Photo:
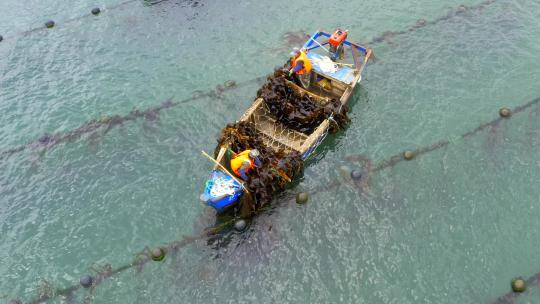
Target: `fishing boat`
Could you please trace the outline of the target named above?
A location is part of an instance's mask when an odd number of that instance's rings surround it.
[[[332,34],[322,31],[318,31],[309,38],[302,48],[312,64],[312,72],[309,78],[300,78],[297,82],[287,81],[287,85],[301,96],[307,95],[314,101],[323,105],[333,99],[337,99],[342,105],[346,105],[350,99],[357,84],[361,81],[362,73],[372,54],[372,50],[359,44],[346,40],[349,32],[339,29]],[[257,98],[240,118],[239,122],[249,122],[254,125],[265,146],[274,150],[289,153],[295,152],[301,155],[301,160],[306,160],[323,141],[329,131],[332,120],[332,114],[323,120],[312,132],[300,132],[290,128],[279,122],[266,104],[263,98]],[[215,155],[215,159],[206,154],[215,164],[201,196],[201,201],[214,208],[221,213],[236,206],[250,194],[243,181],[228,169],[227,162],[231,160],[226,157],[227,148],[222,146]],[[233,151],[237,153],[242,151]]]

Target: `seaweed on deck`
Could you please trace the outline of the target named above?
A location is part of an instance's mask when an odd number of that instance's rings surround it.
[[[347,105],[342,105],[338,99],[332,99],[327,103],[323,105],[316,102],[308,95],[301,96],[297,93],[286,83],[288,70],[284,69],[277,69],[272,76],[268,77],[266,82],[257,93],[257,97],[262,98],[270,110],[275,116],[277,120],[287,127],[306,134],[310,134],[327,118],[332,117],[332,122],[330,131],[333,132],[344,127],[350,120],[347,115],[348,109]]]
[[[245,185],[253,197],[244,201],[244,206],[240,206],[242,217],[252,214],[257,210],[271,202],[273,195],[285,189],[286,185],[303,172],[303,161],[299,152],[287,153],[283,150],[277,151],[263,143],[262,136],[257,130],[254,124],[250,122],[238,122],[233,124],[229,124],[222,130],[215,153],[216,157],[220,147],[227,147],[236,153],[249,149],[256,149],[260,151],[262,167],[253,169],[250,173]],[[279,69],[267,78],[266,82],[257,93],[257,98],[263,98],[271,112],[279,122],[288,127],[297,131],[310,134],[326,119],[332,117],[331,131],[342,128],[350,121],[347,115],[348,108],[342,105],[338,99],[333,99],[323,105],[314,101],[307,95],[301,96],[287,85],[287,69]],[[231,157],[229,153],[226,164],[227,166]]]
[[[221,146],[228,146],[233,152],[240,152],[249,149],[255,149],[259,150],[262,164],[261,168],[254,168],[248,176],[249,178],[246,182],[246,187],[253,196],[254,200],[245,200],[249,205],[249,213],[252,214],[257,210],[271,202],[274,194],[285,189],[287,183],[302,174],[303,170],[303,163],[300,154],[295,152],[291,153],[286,153],[283,151],[275,151],[271,148],[264,145],[262,138],[251,122],[237,122],[239,123],[229,124],[222,130],[216,153]]]

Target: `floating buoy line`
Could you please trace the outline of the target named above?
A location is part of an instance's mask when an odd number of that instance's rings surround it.
[[[512,291],[511,291],[491,302],[494,304],[515,304],[517,300],[516,299],[521,295],[527,292],[531,286],[540,286],[540,272],[539,272],[532,275],[528,278],[526,280],[520,277],[512,279],[510,284]]]
[[[435,24],[441,21],[447,20],[456,15],[462,14],[468,11],[481,9],[496,2],[496,0],[485,0],[478,4],[470,6],[460,5],[449,13],[434,20],[430,21],[423,19],[419,19],[414,26],[402,31],[388,31],[377,37],[372,40],[372,43],[380,42],[392,37],[410,32],[430,24]],[[145,6],[151,6],[170,1],[171,0],[128,0],[106,7],[108,11],[123,7],[124,6],[133,2],[141,1]],[[65,20],[60,24],[66,24],[92,16],[98,16],[103,10],[99,7],[94,7],[89,13],[73,18]],[[24,35],[44,29],[53,28],[56,24],[54,20],[50,20],[45,23],[45,27],[38,27],[17,33],[19,35]],[[185,2],[189,2],[195,4],[199,4],[199,1],[189,0],[184,0]],[[2,37],[0,34],[0,41],[2,41]]]
[[[109,11],[122,7],[133,2],[143,2],[144,5],[149,6],[155,5],[159,3],[170,1],[171,0],[160,0],[156,1],[144,0],[129,0],[105,7],[108,12]],[[80,16],[62,21],[61,24],[68,24],[72,22],[80,20],[92,16],[97,16],[102,12],[102,8],[98,7],[94,7],[88,14],[80,15]],[[56,23],[54,20],[50,20],[45,22],[43,27],[38,27],[16,33],[14,36],[23,36],[30,33],[45,29],[50,29],[55,27]],[[190,2],[196,2],[198,1],[187,0],[183,1]],[[2,41],[2,37],[0,34],[0,41]],[[58,12],[55,14],[54,15],[58,14]]]
[[[82,288],[95,288],[106,279],[130,269],[135,268],[141,270],[149,261],[161,262],[169,255],[174,255],[181,249],[197,241],[206,239],[210,237],[228,237],[233,230],[239,233],[247,229],[249,223],[245,220],[232,218],[213,227],[208,228],[198,235],[192,236],[184,236],[182,240],[173,242],[153,249],[146,248],[131,262],[114,269],[110,265],[106,265],[102,270],[98,270],[93,276],[88,274],[81,277],[79,283],[63,289],[51,290],[30,301],[31,304],[36,304],[59,297],[70,297],[73,293]],[[362,191],[359,180],[367,181],[370,175],[382,170],[390,168],[403,161],[407,161],[403,155],[404,151],[390,157],[372,168],[369,158],[359,155],[351,155],[345,158],[354,163],[362,162],[362,170],[353,170],[350,176],[350,181]],[[281,200],[281,204],[293,201],[303,204],[307,202],[309,193],[313,194],[330,191],[344,184],[336,178],[334,182],[313,188],[309,191],[295,194],[289,193]],[[512,288],[519,291],[513,291],[501,297],[494,303],[498,304],[509,303],[525,290],[522,286],[540,285],[540,272],[522,283],[518,279],[512,280]],[[411,151],[417,157],[439,149],[448,146],[451,142],[443,140]],[[496,126],[501,120],[506,118],[498,117],[488,122],[483,123],[476,128],[461,135],[462,140],[472,136],[490,127]],[[512,109],[513,114],[518,114],[540,104],[540,96]],[[280,203],[272,206],[266,206],[256,212],[259,214],[277,207]],[[10,301],[20,301],[18,298]],[[352,174],[357,171],[362,173]]]
[[[95,133],[100,130],[104,130],[101,136],[106,135],[110,129],[114,128],[121,125],[125,122],[134,121],[140,118],[151,119],[157,116],[161,110],[174,107],[185,103],[202,99],[206,97],[213,98],[220,98],[221,94],[227,91],[250,85],[256,83],[261,83],[266,79],[267,75],[262,76],[241,82],[237,82],[233,80],[229,80],[205,92],[201,91],[193,91],[192,96],[179,101],[175,101],[171,98],[159,104],[143,110],[135,109],[129,113],[124,115],[118,114],[106,116],[88,121],[73,130],[51,134],[45,134],[35,140],[23,145],[6,149],[0,150],[0,160],[29,149],[36,149],[41,151],[53,148],[59,144],[81,138],[82,136]],[[420,19],[413,25],[401,31],[386,31],[370,40],[367,45],[374,45],[384,42],[393,37],[413,32],[428,25],[434,25],[453,17],[462,15],[467,10],[471,11],[480,10],[496,2],[496,0],[486,0],[476,5],[470,6],[465,6],[461,5],[457,8],[442,16],[431,21]],[[138,0],[129,0],[108,8],[109,9],[115,8]]]

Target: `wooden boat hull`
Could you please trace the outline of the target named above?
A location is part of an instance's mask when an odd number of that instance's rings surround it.
[[[283,151],[287,153],[297,152],[301,155],[302,160],[307,159],[323,141],[329,131],[332,121],[332,116],[322,121],[318,127],[309,135],[289,128],[277,121],[262,98],[257,98],[254,102],[240,118],[240,122],[249,122],[253,124],[260,135],[265,146],[271,148],[275,151]],[[310,60],[315,61],[313,72],[317,78],[324,79],[326,88],[319,88],[315,87],[311,90],[307,90],[288,80],[287,85],[300,95],[309,95],[310,99],[318,103],[324,104],[337,97],[342,105],[346,105],[350,99],[356,85],[360,82],[362,73],[372,53],[371,49],[365,48],[345,40],[345,45],[350,46],[354,63],[349,64],[343,63],[337,63],[333,69],[328,70],[328,60],[322,55],[311,54]],[[242,181],[234,181],[235,177],[227,168],[230,160],[226,156],[226,147],[220,147],[216,159],[222,166],[215,166],[205,187],[205,192],[201,196],[201,200],[219,212],[223,212],[237,205],[239,201],[246,198],[246,189],[241,185]],[[304,49],[313,50],[320,47],[325,48],[315,40],[320,37],[331,37],[326,32],[318,31],[304,44]],[[358,55],[361,50],[363,56]],[[233,151],[237,153],[242,151]]]

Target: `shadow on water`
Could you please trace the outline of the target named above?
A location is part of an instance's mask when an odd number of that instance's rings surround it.
[[[233,80],[226,81],[225,83],[205,92],[201,91],[194,91],[192,97],[176,102],[171,99],[165,101],[160,104],[144,110],[136,110],[124,115],[118,114],[86,122],[74,130],[52,134],[44,134],[39,138],[25,145],[6,149],[0,152],[0,159],[6,158],[10,156],[30,149],[45,150],[50,149],[59,144],[75,140],[81,138],[83,135],[95,133],[99,130],[105,129],[101,136],[106,135],[110,129],[121,125],[125,122],[132,121],[142,118],[157,116],[161,110],[174,107],[187,102],[199,100],[206,97],[211,98],[219,98],[226,91],[256,83],[261,83],[265,80],[267,76],[262,76],[239,83]],[[496,2],[496,0],[486,0],[476,5],[470,6],[461,5],[451,11],[445,15],[430,21],[423,19],[418,20],[415,24],[404,30],[398,31],[385,31],[380,35],[373,38],[368,44],[372,46],[383,42],[391,43],[392,38],[401,35],[407,34],[429,25],[434,25],[453,17],[462,15],[469,11],[481,10]],[[288,49],[291,45],[295,45],[309,35],[300,31],[295,32],[287,32],[282,37],[284,46]],[[130,0],[121,3],[113,7],[114,8],[139,0]],[[139,113],[132,113],[136,111]],[[34,30],[43,29],[39,28]]]

